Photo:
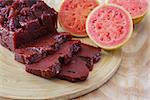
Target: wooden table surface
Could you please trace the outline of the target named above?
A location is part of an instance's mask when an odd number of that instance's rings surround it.
[[[135,26],[135,30],[132,37],[128,43],[122,48],[123,54],[123,58],[120,67],[115,75],[105,84],[100,88],[94,91],[93,92],[79,98],[76,99],[79,100],[89,100],[93,99],[109,100],[128,100],[126,99],[133,100],[150,100],[150,12],[149,12],[143,21],[139,24]],[[51,0],[45,0],[48,2]],[[54,2],[59,0],[53,0]],[[59,7],[58,5],[57,8]]]

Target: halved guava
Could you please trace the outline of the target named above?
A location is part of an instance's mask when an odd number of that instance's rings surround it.
[[[74,36],[79,37],[83,37],[87,36],[86,30],[85,27],[87,17],[92,10],[99,5],[97,1],[95,0],[64,0],[64,1],[61,6],[58,16],[59,22],[63,29],[69,32]]]
[[[102,5],[95,8],[89,15],[86,22],[86,30],[88,34],[89,37],[100,47],[107,50],[111,50],[120,47],[128,41],[131,36],[131,35],[133,31],[133,23],[131,15],[123,8],[119,6],[111,4],[104,4],[106,5]]]
[[[117,5],[121,6],[127,10],[131,15],[134,23],[135,24],[139,23],[144,17],[148,11],[148,0],[108,0],[109,3],[117,4]]]

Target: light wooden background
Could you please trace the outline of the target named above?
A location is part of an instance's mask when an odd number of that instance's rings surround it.
[[[150,12],[149,12],[143,21],[139,24],[135,26],[135,30],[132,37],[128,43],[123,47],[123,59],[119,69],[115,75],[105,84],[100,88],[97,90],[96,90],[91,93],[76,99],[77,100],[150,100]],[[56,5],[60,0],[53,0],[53,1]],[[57,10],[59,7],[59,2],[57,6],[55,6]],[[47,3],[51,1],[52,0],[45,0]]]
[[[78,99],[79,100],[93,100],[91,99],[97,100],[101,99],[102,100],[150,100],[150,13],[149,13],[142,23],[136,26],[136,29],[132,37],[128,43],[123,48],[123,57],[122,62],[119,69],[115,75],[105,84],[102,87],[95,91]]]

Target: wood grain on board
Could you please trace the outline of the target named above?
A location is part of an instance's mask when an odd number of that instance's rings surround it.
[[[61,99],[59,100],[65,99],[69,99],[77,97],[90,92],[96,89],[106,82],[115,73],[118,68],[121,61],[121,50],[113,51],[102,55],[102,59],[96,64],[95,63],[95,67],[93,70],[90,74],[87,80],[83,82],[73,83],[57,79],[53,79],[49,80],[41,78],[25,72],[25,67],[24,65],[17,62],[13,59],[14,55],[9,51],[1,46],[0,47],[0,99],[2,98],[7,99],[5,98],[16,99],[57,99],[55,100]],[[82,42],[92,45],[93,44],[90,39],[86,38],[87,39],[81,39]]]

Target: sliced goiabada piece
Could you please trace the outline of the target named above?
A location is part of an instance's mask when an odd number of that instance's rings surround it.
[[[59,74],[55,75],[57,76],[55,77],[63,80],[66,80],[71,82],[75,82],[82,81],[86,80],[89,74],[89,70],[87,66],[85,61],[83,61],[80,57],[76,56],[73,56],[71,63],[67,64],[68,65],[63,65],[63,66]]]
[[[99,61],[101,57],[101,48],[99,48],[92,46],[82,43],[81,45],[81,49],[79,53],[76,55],[78,56],[83,60],[87,63],[86,64],[90,71],[93,69],[93,65]]]
[[[80,41],[74,40],[70,41],[69,41],[61,45],[60,49],[56,52],[55,53],[44,58],[38,62],[32,64],[26,65],[26,71],[35,75],[40,76],[44,78],[51,79],[49,78],[56,76],[59,72],[60,74],[60,72],[62,68],[62,64],[65,65],[66,65],[71,62],[71,59],[73,55],[77,53],[80,49]]]
[[[50,55],[57,51],[60,47],[60,45],[61,45],[66,42],[71,40],[72,38],[72,37],[69,33],[65,32],[58,32],[60,33],[56,33],[52,36],[50,35],[46,35],[39,38],[31,42],[24,45],[20,46],[20,48],[15,50],[15,60],[22,63],[27,64],[31,64],[37,62],[42,59],[46,57],[48,55]]]

